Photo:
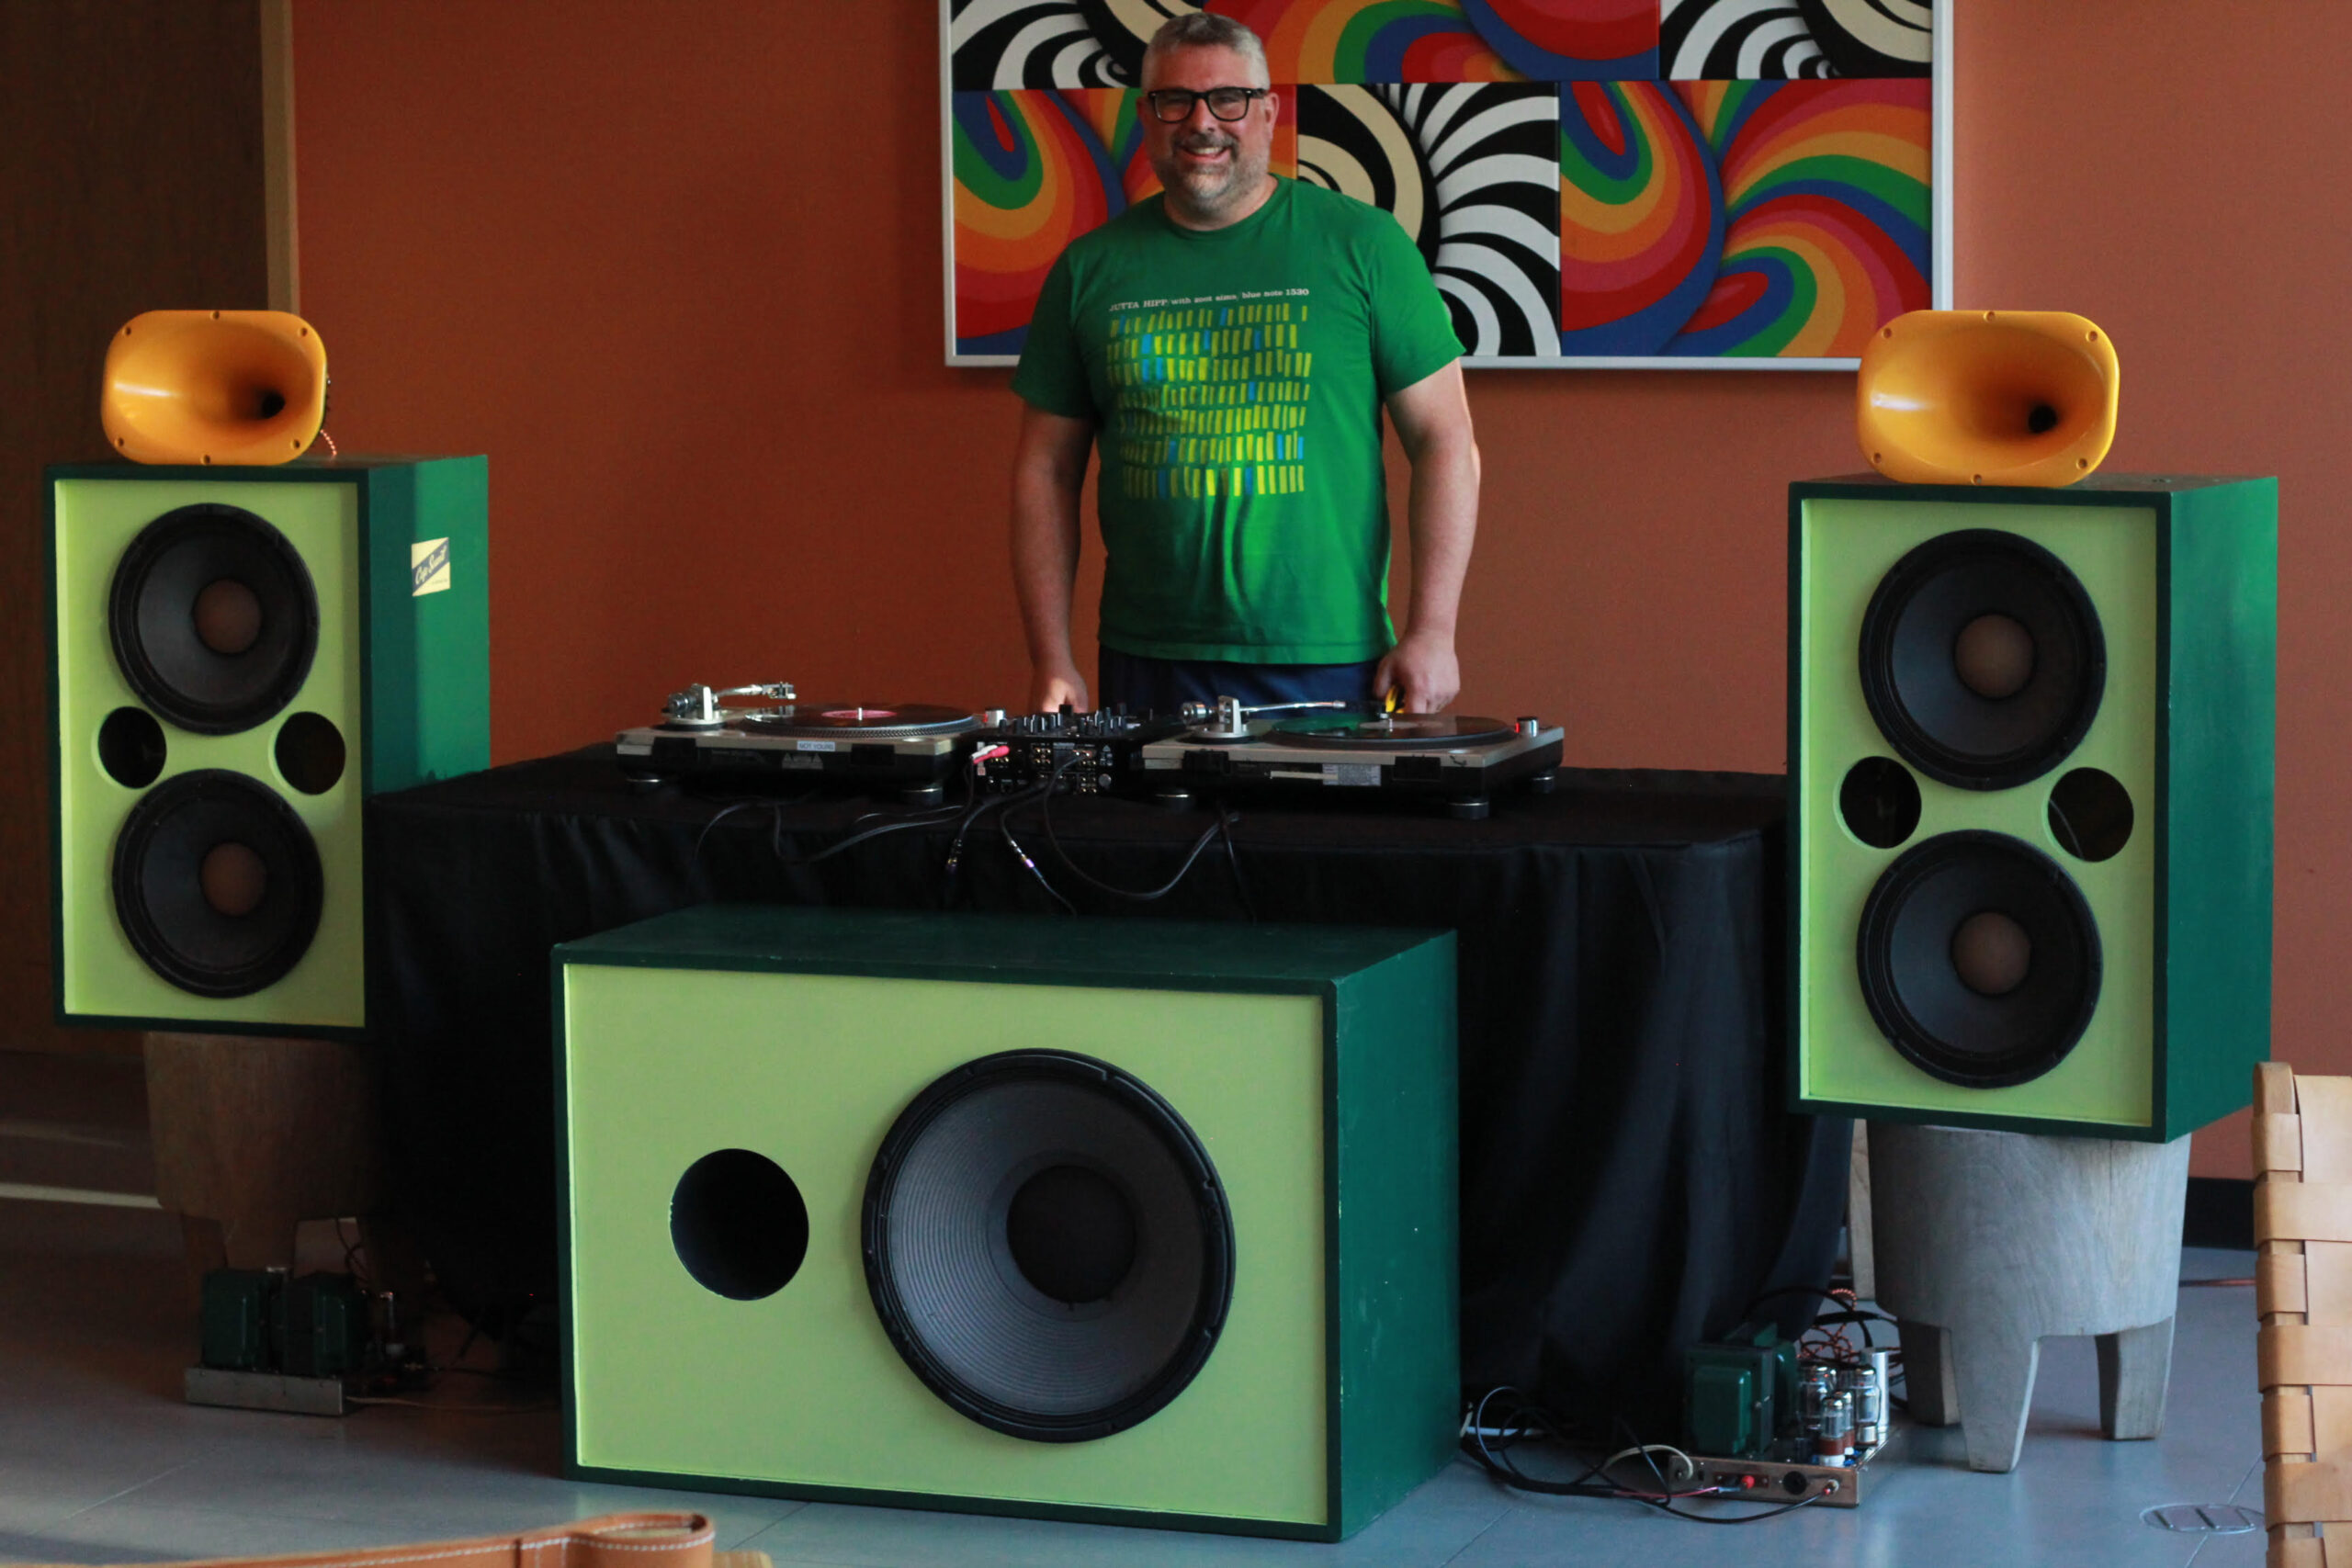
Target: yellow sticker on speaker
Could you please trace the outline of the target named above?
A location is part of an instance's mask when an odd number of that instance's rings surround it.
[[[412,545],[413,597],[450,590],[450,540],[446,538],[416,542]]]

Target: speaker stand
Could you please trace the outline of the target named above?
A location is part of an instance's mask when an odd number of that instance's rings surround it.
[[[297,1227],[302,1219],[372,1216],[383,1201],[383,1161],[373,1081],[363,1051],[356,1044],[308,1039],[152,1032],[145,1037],[145,1062],[158,1201],[181,1215],[192,1285],[209,1269],[293,1267]]]
[[[2020,1455],[2041,1337],[2056,1334],[2098,1337],[2102,1432],[2114,1440],[2159,1436],[2167,1385],[2190,1139],[2185,1136],[2165,1145],[1880,1122],[1870,1130],[1875,1258],[1880,1303],[1900,1320],[1912,1412],[1925,1425],[1963,1424],[1971,1469],[1996,1472],[2014,1471]]]

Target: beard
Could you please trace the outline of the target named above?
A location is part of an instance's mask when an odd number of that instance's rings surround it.
[[[1260,190],[1270,165],[1270,147],[1249,148],[1238,136],[1221,130],[1198,133],[1188,132],[1174,139],[1166,161],[1154,159],[1155,171],[1172,200],[1188,212],[1205,217],[1216,217]],[[1202,169],[1186,166],[1181,155],[1186,152],[1210,152],[1223,149],[1230,153],[1223,167]]]

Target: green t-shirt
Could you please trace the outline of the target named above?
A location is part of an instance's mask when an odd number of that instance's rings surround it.
[[[1099,639],[1125,652],[1158,658],[1273,663],[1340,663],[1378,658],[1395,640],[1385,605],[1389,538],[1380,429],[1381,400],[1440,370],[1463,352],[1422,256],[1390,214],[1319,187],[1283,178],[1260,209],[1228,228],[1193,231],[1170,221],[1156,196],[1069,244],[1045,283],[1012,387],[1043,412],[1095,422],[1101,461],[1097,501],[1107,558]]]

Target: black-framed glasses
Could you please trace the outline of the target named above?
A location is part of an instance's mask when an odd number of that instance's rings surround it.
[[[1203,92],[1182,89],[1159,89],[1145,93],[1155,117],[1163,123],[1181,123],[1191,118],[1196,101],[1206,101],[1212,117],[1225,122],[1242,120],[1253,101],[1269,94],[1271,88],[1219,86]]]

